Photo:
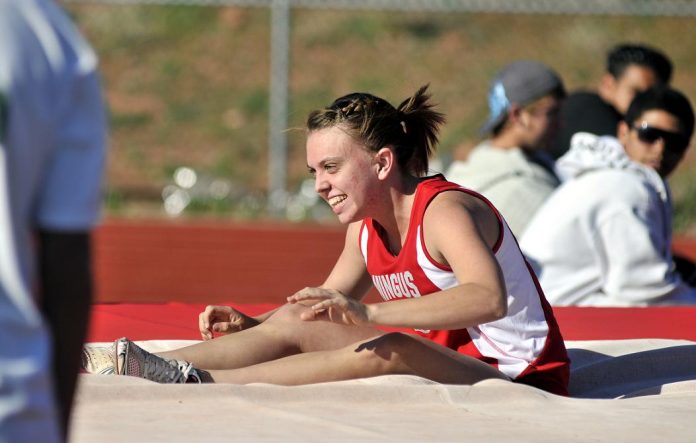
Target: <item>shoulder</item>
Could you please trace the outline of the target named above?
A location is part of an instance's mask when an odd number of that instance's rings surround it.
[[[509,149],[501,149],[486,145],[481,145],[472,151],[466,161],[453,163],[446,173],[447,178],[455,182],[480,190],[499,185],[501,181],[525,179],[530,178],[535,179],[540,178],[553,180],[551,174],[542,167],[529,160],[519,148]]]
[[[445,237],[452,234],[452,230],[463,232],[478,233],[486,239],[487,243],[494,244],[499,234],[499,219],[492,206],[481,197],[473,193],[455,190],[440,192],[432,201],[426,210],[423,220],[427,230],[431,234],[435,232],[443,233]]]
[[[458,160],[453,162],[448,169],[446,175],[448,177],[464,172],[474,172],[478,171],[481,164],[493,162],[499,155],[498,151],[486,143],[484,142],[473,148],[468,154],[465,160]]]
[[[430,203],[425,210],[424,220],[429,221],[435,221],[439,224],[447,224],[453,221],[472,220],[478,214],[485,211],[487,206],[483,200],[474,194],[460,190],[453,189],[441,192],[434,196]]]
[[[573,103],[578,103],[585,102],[589,103],[596,102],[601,102],[602,100],[596,92],[585,90],[579,90],[569,94],[566,98],[564,102]]]
[[[612,212],[645,208],[657,204],[660,198],[655,188],[646,180],[639,175],[626,170],[619,170],[608,169],[590,172],[568,182],[560,188],[552,197],[556,202],[561,201],[580,207],[597,209],[604,208]]]
[[[596,92],[586,91],[577,91],[572,93],[565,98],[562,105],[563,110],[575,110],[579,111],[603,109],[609,107],[610,107]]]
[[[651,188],[650,182],[641,175],[629,169],[602,169],[585,174],[575,179],[578,183],[596,190],[604,189],[603,194],[622,196],[627,196],[645,193],[647,189]]]
[[[469,211],[480,205],[485,205],[485,202],[476,194],[461,188],[455,188],[453,189],[444,190],[435,195],[428,207],[428,211],[435,210],[439,211],[444,210],[465,210]]]
[[[359,220],[361,221],[354,222],[349,224],[346,230],[346,238],[350,240],[351,239],[356,239],[360,236],[364,226],[366,225],[366,220]]]
[[[538,161],[533,154],[525,153],[521,148],[514,148],[510,149],[496,149],[501,152],[495,164],[491,163],[488,168],[480,164],[479,167],[485,167],[480,174],[496,179],[493,181],[488,180],[488,187],[496,187],[508,185],[514,186],[517,190],[521,190],[519,186],[532,185],[538,183],[553,188],[557,186],[558,181],[555,175],[546,167],[542,166],[540,158]]]
[[[562,107],[564,113],[576,111],[577,112],[599,112],[605,114],[618,115],[612,106],[606,102],[595,92],[583,91],[579,91],[568,95],[563,102]],[[585,117],[589,117],[592,115],[588,115]]]

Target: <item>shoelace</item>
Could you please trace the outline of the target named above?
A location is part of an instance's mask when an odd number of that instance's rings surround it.
[[[163,383],[185,383],[187,377],[180,369],[178,364],[174,361],[167,360],[149,353],[148,353],[144,355],[144,359],[143,377],[147,379]]]
[[[201,377],[198,372],[193,366],[193,364],[185,361],[178,361],[178,368],[182,375],[183,379],[183,383],[198,383],[198,384],[202,383]]]
[[[119,361],[118,365],[124,368],[124,372],[119,371],[119,373],[134,373],[131,375],[136,375],[149,380],[161,383],[185,383],[189,382],[202,383],[201,377],[191,363],[184,361],[179,361],[172,359],[166,359],[146,351],[124,338],[117,341],[116,347]]]

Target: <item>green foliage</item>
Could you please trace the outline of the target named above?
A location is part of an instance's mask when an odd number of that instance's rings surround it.
[[[268,103],[269,95],[267,88],[255,88],[257,89],[244,93],[242,97],[241,105],[244,112],[249,115],[261,115],[266,116],[269,111]]]
[[[224,215],[231,213],[234,208],[234,206],[232,202],[228,200],[214,199],[205,199],[193,198],[186,208],[187,213],[194,214],[201,214]]]
[[[446,22],[438,19],[433,20],[431,15],[423,14],[417,14],[419,15],[407,16],[394,28],[398,29],[400,28],[417,40],[431,41],[441,36],[448,27]]]
[[[110,116],[110,125],[112,130],[119,131],[117,130],[135,129],[139,127],[144,127],[151,123],[153,117],[151,114],[144,112],[138,112],[134,113],[112,113]]]
[[[675,184],[674,204],[674,218],[673,223],[675,232],[686,232],[695,228],[694,223],[696,220],[696,177],[690,174],[684,175],[674,180]]]
[[[110,188],[106,190],[103,200],[104,202],[104,209],[108,212],[114,214],[119,214],[123,210],[127,203],[125,198],[123,194],[118,189]]]
[[[166,113],[166,118],[175,124],[186,122],[190,122],[199,118],[201,114],[199,104],[191,101],[187,101],[181,102],[170,103]]]
[[[203,174],[227,178],[257,192],[263,192],[268,182],[267,171],[270,51],[270,14],[268,8],[241,8],[213,6],[105,4],[67,3],[69,9],[98,53],[111,113],[111,152],[109,162],[108,208],[126,208],[134,197],[122,189],[151,186],[151,191],[143,194],[154,198],[171,177],[172,168],[187,164]],[[291,30],[289,128],[302,128],[308,112],[330,103],[337,96],[358,90],[376,93],[396,104],[412,94],[420,86],[429,82],[433,98],[448,120],[441,133],[440,154],[444,157],[462,154],[479,140],[478,129],[487,117],[486,91],[491,77],[503,64],[519,58],[537,59],[556,67],[570,90],[595,87],[604,68],[605,50],[622,41],[643,41],[666,50],[676,65],[674,84],[696,100],[696,59],[688,42],[696,39],[694,19],[670,17],[644,18],[639,17],[512,14],[482,14],[315,9],[305,8],[292,11]],[[696,165],[696,153],[690,153],[673,181],[677,231],[692,229],[696,221],[696,186],[686,178]],[[288,189],[294,189],[306,176],[303,131],[288,131]],[[264,209],[250,204],[247,209],[215,207],[196,202],[192,209],[198,213],[228,210],[254,216]]]

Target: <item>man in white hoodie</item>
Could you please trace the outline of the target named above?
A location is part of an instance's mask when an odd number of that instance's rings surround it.
[[[534,267],[548,300],[555,305],[612,306],[643,306],[661,304],[696,303],[696,291],[685,283],[675,270],[670,250],[672,237],[672,208],[669,188],[665,178],[674,170],[685,154],[694,128],[694,114],[688,99],[681,93],[668,87],[657,87],[636,95],[619,127],[617,137],[600,137],[587,133],[578,133],[572,138],[570,151],[557,161],[557,171],[563,183],[537,212],[521,240],[521,247]]]

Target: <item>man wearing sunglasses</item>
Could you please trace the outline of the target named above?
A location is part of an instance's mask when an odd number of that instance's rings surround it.
[[[669,188],[665,179],[677,166],[684,156],[694,129],[694,113],[688,99],[678,91],[661,85],[638,94],[631,103],[615,137],[578,133],[572,138],[570,151],[557,161],[558,173],[563,183],[538,211],[521,240],[521,247],[534,267],[548,300],[555,305],[614,306],[644,306],[658,304],[696,303],[696,291],[685,282],[676,271],[670,250],[672,237],[672,208]]]
[[[578,132],[587,132],[599,135],[615,135],[619,123],[623,118],[635,94],[656,85],[669,85],[672,76],[673,66],[668,57],[660,50],[646,45],[625,43],[617,45],[610,50],[606,58],[606,69],[599,82],[596,92],[580,90],[569,95],[562,105],[560,112],[559,129],[551,143],[549,149],[554,157],[562,156],[569,148],[571,137]]]

